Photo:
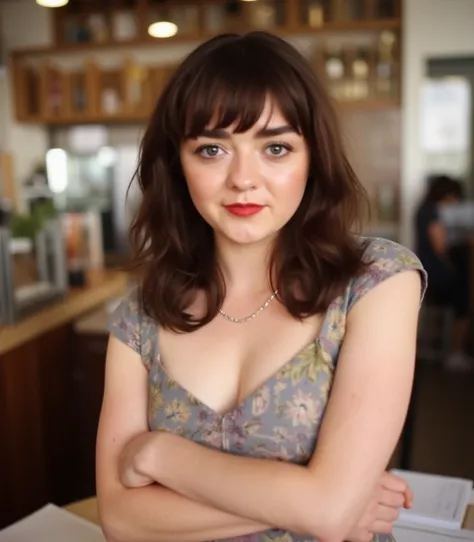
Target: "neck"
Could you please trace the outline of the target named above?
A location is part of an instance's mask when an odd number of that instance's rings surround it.
[[[227,240],[216,239],[216,245],[218,262],[224,276],[227,291],[235,295],[244,294],[258,294],[261,292],[271,292],[272,289],[269,280],[268,267],[272,243],[268,240],[257,243],[247,244],[238,244],[232,243]]]

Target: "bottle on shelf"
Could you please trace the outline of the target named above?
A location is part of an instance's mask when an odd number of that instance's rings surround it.
[[[330,41],[327,46],[325,65],[325,74],[327,78],[330,91],[335,99],[344,99],[346,96],[346,80],[347,72],[342,48],[339,43]]]
[[[396,37],[394,33],[389,31],[383,31],[380,35],[378,40],[376,66],[375,88],[376,96],[386,98],[394,97],[396,91],[394,61],[394,50],[396,43]]]
[[[81,113],[85,111],[87,105],[86,100],[86,93],[85,74],[82,72],[77,72],[72,78],[73,82],[72,87],[72,104],[74,112]]]
[[[89,17],[89,27],[92,41],[95,43],[102,43],[106,42],[109,38],[109,31],[104,15],[97,13],[92,13]]]
[[[359,47],[351,61],[351,99],[356,100],[363,100],[369,98],[369,64],[367,51],[363,48]]]
[[[60,115],[63,101],[61,79],[61,77],[58,71],[54,69],[50,71],[49,92],[49,103],[50,111],[53,116],[57,116]]]
[[[304,19],[304,24],[306,24],[312,28],[317,28],[321,27],[324,23],[325,19],[324,10],[324,6],[322,0],[308,0],[306,7],[306,13]]]

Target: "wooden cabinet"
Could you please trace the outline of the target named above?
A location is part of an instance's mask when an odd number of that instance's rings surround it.
[[[95,495],[95,453],[96,437],[104,387],[105,364],[108,334],[77,334],[74,339],[76,355],[74,373],[76,403],[78,414],[77,430],[80,435],[79,450],[78,481],[78,489],[81,499]]]
[[[95,441],[103,391],[107,335],[75,335],[71,324],[67,324],[0,356],[0,529],[50,502],[63,505],[95,494]]]
[[[93,450],[103,387],[106,331],[97,344],[87,339],[78,344],[72,323],[103,307],[109,300],[122,296],[127,282],[127,275],[109,270],[98,270],[88,273],[86,288],[70,289],[65,299],[13,325],[0,327],[0,528],[34,511],[48,502],[64,505],[94,493],[93,480],[94,465]]]
[[[2,442],[0,449],[0,528],[51,501],[60,504],[77,499],[76,476],[78,465],[78,449],[77,418],[74,397],[71,342],[73,333],[71,325],[64,325],[28,343],[0,356],[0,431]]]

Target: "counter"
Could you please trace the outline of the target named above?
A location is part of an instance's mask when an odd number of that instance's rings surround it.
[[[47,307],[17,323],[12,325],[0,327],[0,356],[35,339],[44,334],[76,319],[100,306],[110,299],[121,295],[125,288],[127,278],[125,273],[111,270],[89,272],[87,287],[71,289],[64,299]]]
[[[106,333],[101,334],[97,341],[91,341],[89,336],[79,335],[74,330],[75,322],[105,306],[107,302],[122,296],[128,281],[125,273],[108,270],[90,273],[86,287],[71,289],[64,299],[15,324],[0,328],[0,434],[2,438],[0,449],[0,463],[3,467],[0,479],[0,529],[25,516],[49,502],[61,505],[84,498],[94,492],[94,457],[95,435],[102,398],[107,337]]]

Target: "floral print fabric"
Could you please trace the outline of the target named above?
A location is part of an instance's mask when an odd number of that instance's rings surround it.
[[[123,300],[111,317],[108,327],[112,333],[140,354],[148,372],[148,418],[150,430],[171,431],[199,443],[231,453],[261,458],[272,458],[305,465],[315,450],[319,430],[325,411],[344,334],[347,314],[358,299],[387,278],[405,270],[419,270],[423,280],[423,295],[426,288],[426,276],[417,257],[405,248],[391,241],[380,239],[363,239],[367,245],[363,256],[370,264],[366,273],[351,282],[343,295],[334,300],[326,312],[320,334],[241,403],[223,415],[217,413],[194,397],[170,377],[160,359],[157,324],[142,314],[137,299],[132,296]],[[306,537],[275,529],[229,540],[236,542],[316,542]],[[393,537],[385,535],[375,535],[374,542],[393,542]]]

